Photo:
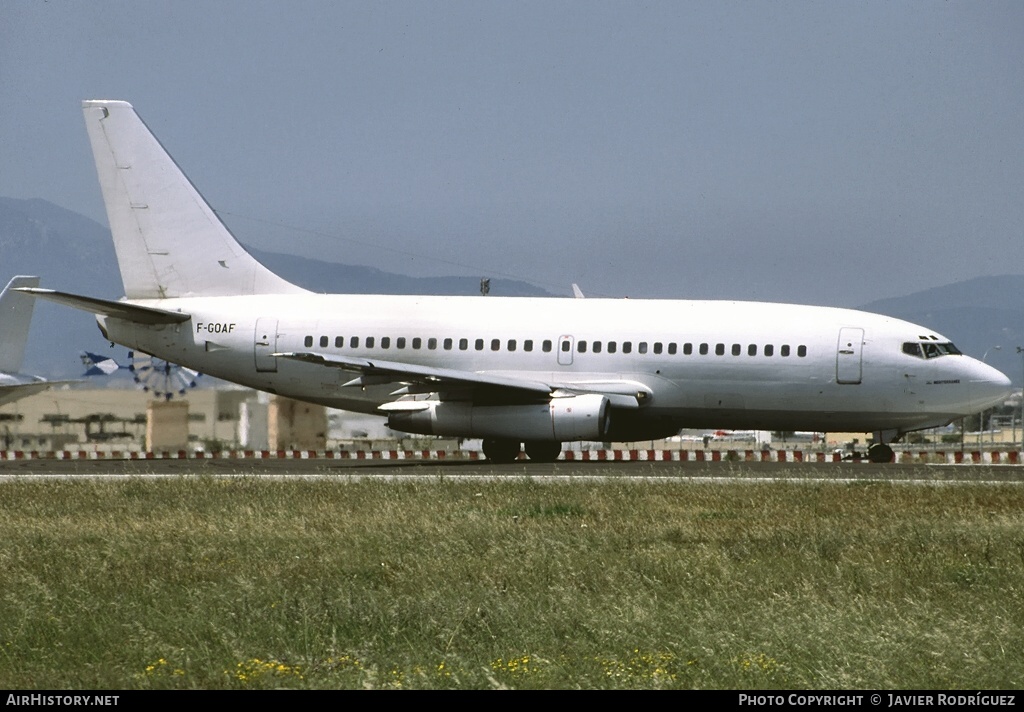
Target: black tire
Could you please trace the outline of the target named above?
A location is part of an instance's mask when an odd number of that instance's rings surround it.
[[[889,445],[882,443],[874,443],[868,449],[868,458],[870,462],[879,464],[893,462],[895,455],[893,450]]]
[[[482,444],[484,455],[488,461],[497,464],[507,464],[517,461],[521,448],[521,443],[512,440],[496,439],[485,439]]]
[[[556,462],[562,450],[562,443],[555,441],[527,441],[525,444],[525,450],[527,455],[531,461],[539,463],[551,463]]]

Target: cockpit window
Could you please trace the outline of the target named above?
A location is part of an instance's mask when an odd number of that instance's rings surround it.
[[[962,353],[955,345],[950,342],[926,341],[922,343],[914,342],[904,342],[902,346],[902,353],[919,358],[930,359],[948,355],[962,355]]]

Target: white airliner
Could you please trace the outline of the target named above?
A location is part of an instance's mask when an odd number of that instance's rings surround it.
[[[21,373],[34,307],[34,299],[17,290],[37,287],[40,279],[34,276],[14,276],[0,294],[0,404],[5,404],[44,390],[54,384],[40,377]]]
[[[386,416],[391,429],[408,432],[484,439],[485,456],[498,463],[514,460],[524,446],[530,460],[553,461],[566,441],[627,441],[672,436],[682,428],[876,432],[874,458],[888,461],[893,455],[887,443],[909,431],[937,426],[1003,402],[1011,384],[1002,373],[958,351],[949,340],[927,328],[885,316],[844,309],[754,302],[315,294],[287,282],[256,261],[237,242],[127,102],[98,100],[82,103],[126,295],[120,302],[40,289],[24,290],[95,314],[107,339],[198,371],[264,391],[337,408]]]

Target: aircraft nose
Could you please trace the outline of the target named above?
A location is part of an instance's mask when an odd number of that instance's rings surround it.
[[[972,366],[969,379],[970,388],[969,393],[974,408],[979,411],[1002,404],[1010,395],[1013,391],[1010,379],[1000,371],[980,361],[975,360]]]

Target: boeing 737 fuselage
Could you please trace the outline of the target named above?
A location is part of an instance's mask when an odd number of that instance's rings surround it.
[[[880,461],[892,457],[885,443],[913,430],[938,426],[1003,402],[1011,384],[1001,372],[961,353],[949,340],[927,328],[890,317],[853,310],[759,302],[355,295],[315,295],[281,279],[245,253],[126,102],[88,101],[83,105],[127,298],[117,302],[40,289],[23,290],[97,314],[102,332],[112,341],[241,385],[331,407],[386,416],[392,429],[413,433],[483,438],[486,456],[498,462],[516,458],[524,442],[530,459],[553,461],[566,441],[615,441],[661,438],[687,427],[739,429],[876,432]]]

